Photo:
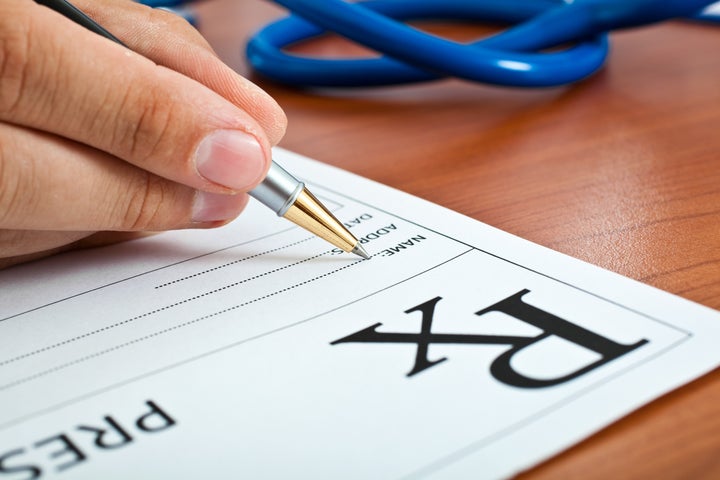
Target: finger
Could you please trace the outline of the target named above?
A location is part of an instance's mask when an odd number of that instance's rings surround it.
[[[0,230],[0,268],[25,262],[51,255],[84,238],[89,236],[94,232],[54,231],[10,230]]]
[[[77,241],[72,244],[72,249],[85,249],[101,247],[155,235],[161,232],[114,232],[103,231],[99,232],[96,232]]]
[[[0,230],[0,269],[40,259],[63,252],[79,249],[95,248],[151,235],[146,232],[64,232],[24,230],[20,231],[14,230]]]
[[[211,227],[223,224],[237,216],[248,201],[246,194],[228,195],[199,191],[155,175],[92,148],[45,133],[0,123],[0,201],[0,227],[7,230],[124,231],[152,231],[193,227]]]
[[[179,16],[160,9],[152,9],[146,6],[125,0],[79,0],[74,3],[119,38],[133,50],[161,65],[179,72],[202,83],[247,112],[256,119],[265,131],[271,144],[276,144],[284,134],[287,123],[286,116],[275,100],[250,81],[239,75],[218,59],[208,44],[195,28]]]
[[[270,145],[262,127],[247,113],[208,88],[182,74],[163,67],[75,24],[53,11],[26,0],[4,0],[0,5],[0,77],[0,119],[60,135],[97,148],[163,177],[200,189],[219,192],[245,191],[253,187],[264,177],[270,162]]]

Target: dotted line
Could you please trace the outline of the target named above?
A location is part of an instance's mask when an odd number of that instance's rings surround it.
[[[312,236],[299,241],[252,255],[224,264],[177,279],[154,287],[155,289],[159,289],[174,284],[209,273],[241,262],[262,256],[267,254],[272,253],[294,246],[315,238],[316,237]]]
[[[310,261],[330,253],[333,250],[329,250],[316,255],[291,264],[286,265],[248,278],[183,300],[136,316],[65,340],[12,358],[0,361],[0,367],[62,346],[129,323],[198,299],[222,291],[232,288],[245,283]]]
[[[77,359],[54,367],[0,386],[0,391],[3,391],[64,369],[101,356],[144,341],[187,326],[206,320],[260,301],[288,291],[310,283],[346,269],[364,261],[365,260],[358,260],[339,268],[296,284],[271,293],[228,308],[181,323],[173,326],[115,346]]]

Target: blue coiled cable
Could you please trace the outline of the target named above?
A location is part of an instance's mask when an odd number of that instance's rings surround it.
[[[608,31],[638,26],[678,17],[697,17],[704,8],[717,0],[366,0],[351,4],[341,0],[274,0],[294,14],[272,23],[257,33],[246,46],[249,63],[260,73],[279,82],[306,87],[346,87],[386,85],[427,81],[449,76],[498,85],[533,87],[563,85],[584,79],[602,67],[608,54]],[[380,58],[324,59],[293,55],[282,50],[287,46],[326,33],[334,32],[383,54]],[[425,33],[407,25],[403,21],[424,19],[465,20],[515,25],[496,35],[468,44],[462,44]],[[174,0],[146,0],[152,4],[178,2]]]

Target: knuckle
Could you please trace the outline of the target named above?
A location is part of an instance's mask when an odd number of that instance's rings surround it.
[[[120,116],[125,112],[133,112],[126,118],[121,118],[116,122],[113,137],[113,142],[123,158],[131,158],[140,161],[144,161],[158,154],[163,145],[167,145],[168,137],[172,123],[174,104],[165,94],[154,89],[143,89],[139,87],[129,86],[123,97],[117,110]]]
[[[0,226],[4,226],[10,211],[10,206],[14,203],[18,188],[17,183],[14,178],[10,175],[9,169],[7,149],[7,143],[3,141],[4,142],[0,142]]]
[[[4,138],[0,143],[0,228],[9,228],[13,225],[23,212],[32,211],[37,202],[37,192],[32,183],[34,163],[30,162],[18,162],[14,152],[13,143]],[[20,164],[22,171],[17,171]]]
[[[153,8],[148,10],[148,19],[150,23],[155,25],[164,32],[171,32],[178,35],[184,36],[190,34],[196,33],[195,29],[190,23],[180,16],[158,8]]]
[[[168,220],[164,214],[172,196],[167,183],[160,178],[145,171],[142,179],[134,187],[125,207],[125,213],[121,223],[121,231],[145,231],[156,229]]]
[[[0,81],[2,85],[0,89],[0,115],[11,118],[22,97],[26,86],[30,67],[31,55],[30,50],[31,44],[30,40],[32,33],[32,23],[31,18],[21,12],[4,12],[6,15],[0,15]]]

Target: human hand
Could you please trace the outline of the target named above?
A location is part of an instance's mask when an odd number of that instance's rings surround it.
[[[267,94],[222,63],[203,39],[187,22],[169,13],[122,0],[77,0],[72,2],[125,43],[130,50],[89,31],[49,9],[27,0],[3,0],[0,4],[0,268],[72,248],[104,244],[155,231],[183,228],[206,228],[225,224],[239,214],[247,202],[246,192],[262,181],[270,163],[270,147],[281,139],[287,122],[283,112]]]

